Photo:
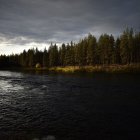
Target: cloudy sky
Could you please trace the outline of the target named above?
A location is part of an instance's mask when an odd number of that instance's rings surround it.
[[[58,45],[64,42],[66,43],[71,41],[77,41],[81,38],[87,35],[89,32],[93,34],[98,37],[101,33],[108,33],[117,36],[127,27],[133,27],[135,30],[140,31],[140,0],[0,0],[0,54],[5,54],[18,53],[26,49],[26,50],[33,47],[37,47],[42,50],[44,47],[48,47],[51,41],[58,44]]]

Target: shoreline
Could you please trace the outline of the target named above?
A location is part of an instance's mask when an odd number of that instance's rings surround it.
[[[140,64],[131,64],[127,65],[103,65],[87,66],[67,66],[63,67],[61,66],[46,68],[25,68],[25,70],[42,71],[57,73],[82,73],[80,72],[87,73],[140,73]]]
[[[33,71],[33,72],[35,71],[55,73],[131,73],[129,74],[134,73],[140,73],[140,64],[119,65],[115,64],[113,65],[103,65],[87,66],[64,66],[48,67],[32,68],[16,68],[18,67],[14,68],[15,67],[11,68],[6,68],[0,69],[0,70],[4,70],[19,71]]]

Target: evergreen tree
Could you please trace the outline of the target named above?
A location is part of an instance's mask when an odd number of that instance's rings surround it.
[[[121,60],[120,51],[120,38],[117,38],[116,42],[115,43],[115,51],[114,49],[115,55],[114,53],[115,57],[115,63],[117,64],[121,64]]]
[[[66,48],[65,44],[63,43],[59,50],[60,64],[61,66],[65,66],[66,62],[65,62]]]
[[[102,35],[101,35],[98,42],[98,52],[100,56],[100,63],[103,64],[110,64],[111,57],[112,47],[112,43],[113,45],[112,41],[112,37],[110,40],[110,36],[106,34]]]
[[[51,66],[57,66],[58,64],[58,48],[55,43],[54,47],[51,43],[51,45],[49,49],[49,66],[53,67]]]
[[[48,53],[45,47],[43,54],[43,67],[48,67],[49,65],[49,60]]]
[[[129,36],[130,34],[129,29],[126,29],[121,36],[120,40],[121,38],[120,47],[120,52],[122,64],[126,64],[130,63],[129,57],[130,59],[130,53],[129,40]]]
[[[88,65],[92,65],[96,63],[95,58],[96,58],[95,54],[96,56],[95,50],[97,43],[96,42],[96,38],[90,34],[89,34],[88,38],[87,41],[88,39],[87,50],[87,63]]]

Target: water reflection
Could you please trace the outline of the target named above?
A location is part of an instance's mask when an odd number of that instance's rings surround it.
[[[23,90],[24,88],[22,85],[21,86],[18,79],[22,78],[22,75],[20,73],[12,72],[5,71],[1,71],[0,74],[0,88],[1,94],[3,94],[9,92],[18,92],[19,90]]]
[[[18,94],[22,93],[23,89],[24,91],[24,86],[21,85],[21,82],[18,82],[21,80],[22,76],[20,73],[12,72],[4,71],[0,71],[0,103],[1,107],[0,105],[2,112],[3,110],[3,105],[6,106],[8,106],[13,107],[16,101],[16,99],[18,95]],[[2,114],[0,114],[0,117],[2,117]],[[20,97],[23,95],[21,94],[19,97]]]
[[[0,94],[5,94],[7,92],[16,92],[20,90],[23,90],[24,88],[24,87],[18,84],[12,83],[12,81],[0,80],[0,89],[1,93]]]
[[[22,73],[15,72],[5,71],[0,71],[0,77],[16,77],[14,78],[19,77],[23,76],[22,75]]]

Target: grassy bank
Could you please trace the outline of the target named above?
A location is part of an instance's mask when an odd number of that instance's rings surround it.
[[[97,72],[113,73],[140,73],[140,64],[130,64],[128,65],[104,65],[88,66],[80,66],[82,67],[77,66],[73,66],[59,67],[53,67],[48,69],[49,71],[56,72],[69,73],[84,72],[92,73]]]
[[[140,64],[131,64],[127,65],[103,65],[87,66],[71,66],[59,67],[61,66],[56,67],[44,68],[43,67],[37,68],[10,68],[0,69],[3,70],[20,71],[31,72],[45,72],[62,73],[78,73],[82,72],[91,73],[140,73]]]

